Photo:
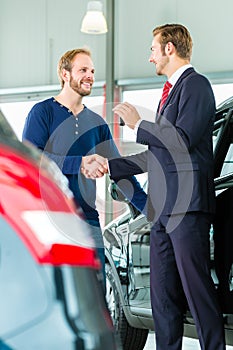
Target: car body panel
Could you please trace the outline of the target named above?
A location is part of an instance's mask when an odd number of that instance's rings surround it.
[[[116,338],[114,327],[104,298],[102,286],[98,278],[98,272],[100,265],[90,232],[84,220],[81,212],[74,202],[66,181],[58,168],[31,145],[25,145],[18,141],[2,114],[0,113],[0,267],[0,306],[1,310],[0,329],[0,349],[14,349],[83,350],[122,349]]]

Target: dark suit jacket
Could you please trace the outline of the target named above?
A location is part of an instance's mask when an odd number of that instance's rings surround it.
[[[137,134],[137,142],[148,146],[148,150],[139,154],[127,156],[122,158],[109,161],[110,172],[113,179],[123,178],[127,175],[137,174],[148,171],[148,194],[150,207],[149,214],[149,220],[155,220],[161,215],[184,213],[188,211],[199,211],[213,213],[215,209],[215,201],[213,177],[213,157],[212,134],[215,110],[215,101],[211,85],[205,77],[199,74],[192,68],[188,68],[180,77],[171,91],[160,113],[156,115],[156,122],[151,122],[143,120],[140,124]]]

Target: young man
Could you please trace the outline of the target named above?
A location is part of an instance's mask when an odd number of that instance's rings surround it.
[[[119,153],[113,140],[108,126],[103,118],[86,107],[82,102],[83,97],[89,95],[91,92],[94,81],[94,66],[92,61],[90,52],[86,49],[81,48],[72,50],[65,53],[61,58],[58,64],[58,74],[62,88],[59,94],[56,96],[35,104],[29,113],[25,123],[23,134],[23,139],[29,141],[44,152],[46,155],[56,162],[64,174],[68,178],[70,188],[78,205],[80,205],[93,232],[96,246],[102,264],[104,277],[104,265],[105,259],[103,241],[99,220],[99,216],[95,206],[96,196],[96,184],[95,180],[85,178],[81,172],[81,168],[90,161],[93,153],[98,153],[107,158],[119,157]],[[130,190],[127,182],[121,183],[120,187],[122,191],[140,211],[144,208],[146,200],[146,195],[143,191],[134,177],[128,177],[131,185]]]
[[[154,318],[157,350],[182,350],[183,320],[185,308],[185,296],[190,310],[195,321],[200,344],[202,350],[225,350],[225,344],[222,314],[217,302],[216,293],[210,271],[209,231],[215,206],[213,167],[212,134],[215,110],[215,100],[209,81],[195,71],[190,62],[192,50],[192,39],[187,29],[179,24],[165,24],[154,29],[149,62],[154,63],[157,75],[165,75],[168,80],[156,114],[155,122],[149,122],[141,119],[135,108],[127,102],[116,106],[114,110],[137,135],[137,142],[148,145],[148,152],[108,161],[111,177],[116,180],[131,175],[147,171],[149,180],[148,191],[149,202],[148,215],[153,224],[150,237],[151,287],[151,297],[153,317]],[[96,158],[96,162],[101,164],[100,173],[106,164],[104,159]],[[96,170],[86,168],[85,172],[91,175]]]

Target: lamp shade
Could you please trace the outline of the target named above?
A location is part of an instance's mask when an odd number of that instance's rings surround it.
[[[91,34],[103,34],[107,32],[107,23],[102,11],[102,3],[99,1],[89,1],[88,4],[87,8],[87,12],[83,19],[81,27],[81,32]]]

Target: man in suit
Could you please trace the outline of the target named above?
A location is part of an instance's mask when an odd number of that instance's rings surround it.
[[[153,224],[150,237],[151,295],[152,309],[155,327],[157,350],[182,350],[183,322],[186,300],[195,322],[202,350],[225,350],[223,321],[210,271],[209,231],[215,207],[213,172],[212,132],[215,112],[215,101],[210,83],[205,77],[197,73],[190,63],[192,48],[192,40],[189,32],[184,26],[177,24],[165,24],[154,29],[151,50],[150,62],[154,64],[158,75],[164,75],[168,77],[167,99],[163,96],[158,107],[155,122],[143,121],[134,107],[126,102],[117,106],[113,109],[137,135],[137,142],[148,145],[148,150],[142,153],[108,161],[111,179],[119,180],[127,176],[148,171],[148,215]],[[94,162],[101,164],[103,173],[104,159],[96,157],[90,169],[85,170],[87,177],[95,174]]]

